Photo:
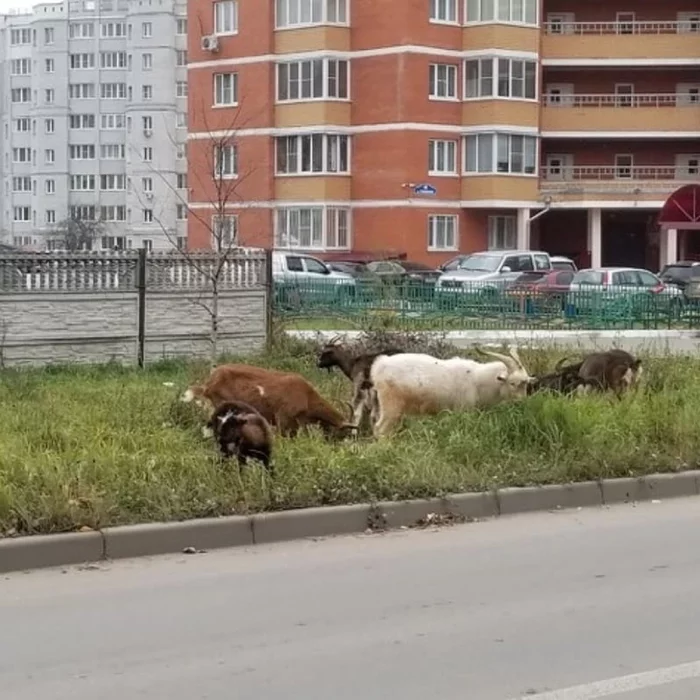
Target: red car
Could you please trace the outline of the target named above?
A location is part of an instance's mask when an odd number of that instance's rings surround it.
[[[575,274],[574,270],[553,270],[548,272],[527,272],[522,274],[511,283],[505,291],[507,297],[520,299],[524,306],[529,299],[533,302],[545,301],[563,306],[570,285]]]

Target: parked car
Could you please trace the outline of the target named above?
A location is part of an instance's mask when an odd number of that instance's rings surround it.
[[[450,259],[438,267],[439,272],[447,272],[456,270],[459,266],[462,261],[470,255],[468,254],[462,254],[454,257]]]
[[[383,281],[397,284],[414,283],[426,284],[431,286],[435,284],[440,275],[440,271],[423,263],[408,261],[381,260],[367,263],[367,268],[372,272],[378,275]]]
[[[555,270],[566,270],[576,272],[578,269],[574,261],[568,257],[562,256],[551,256],[550,258],[552,266]]]
[[[589,313],[599,310],[618,310],[622,313],[633,311],[642,312],[655,309],[680,311],[684,303],[683,293],[678,287],[666,284],[656,275],[645,269],[622,267],[602,267],[581,270],[576,273],[570,285],[567,297],[567,310],[571,313]]]
[[[349,274],[333,270],[321,260],[307,254],[281,251],[272,251],[272,269],[277,303],[286,308],[298,308],[306,304],[320,303],[320,304],[337,302],[349,296],[355,296],[356,280]]]
[[[692,280],[700,279],[700,262],[694,261],[678,261],[664,266],[659,274],[660,279],[667,284],[674,285],[685,291]]]
[[[547,272],[527,272],[520,275],[506,288],[506,297],[520,301],[526,310],[537,309],[543,307],[551,308],[553,306],[564,308],[568,291],[575,274],[574,270],[566,270],[557,269]]]
[[[463,258],[456,269],[445,272],[440,276],[436,284],[436,291],[443,299],[451,295],[474,292],[486,296],[493,296],[502,291],[522,273],[535,271],[548,272],[553,269],[549,254],[542,251],[518,250],[494,251],[473,253]]]

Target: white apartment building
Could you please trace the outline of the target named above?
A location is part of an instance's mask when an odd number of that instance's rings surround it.
[[[65,0],[59,4],[36,4],[32,13],[0,15],[0,242],[33,251],[60,247],[56,226],[67,220],[98,221],[93,249],[138,248],[168,249],[186,240],[187,196],[187,33],[186,0]]]

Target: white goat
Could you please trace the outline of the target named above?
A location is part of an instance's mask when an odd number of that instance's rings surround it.
[[[524,367],[515,348],[509,348],[509,355],[477,349],[483,354],[497,357],[497,361],[483,363],[458,357],[442,360],[426,354],[406,353],[389,356],[381,355],[373,363],[370,373],[372,392],[376,398],[378,416],[374,428],[375,437],[386,436],[406,414],[435,414],[443,410],[469,409],[488,406],[510,399],[526,398],[528,385],[534,380]]]

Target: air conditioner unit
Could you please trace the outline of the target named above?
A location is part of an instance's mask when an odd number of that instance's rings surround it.
[[[151,137],[153,132],[152,131],[151,129],[144,129],[143,132],[145,137],[149,138]]]
[[[218,52],[219,46],[218,37],[215,35],[206,35],[201,38],[201,46],[202,50],[207,51],[214,52]]]

